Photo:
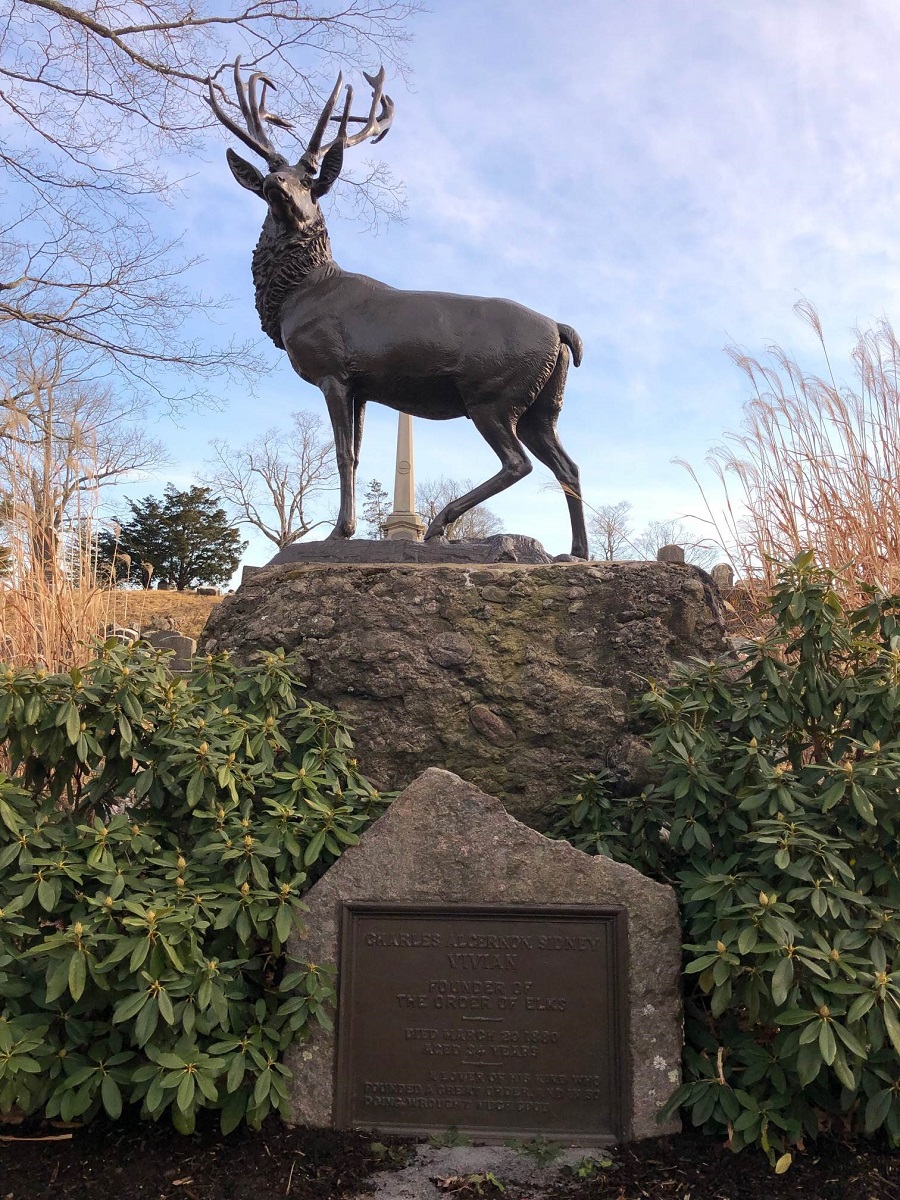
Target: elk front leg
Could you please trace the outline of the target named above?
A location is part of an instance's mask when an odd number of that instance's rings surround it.
[[[361,433],[361,414],[354,410],[354,403],[346,383],[334,377],[330,377],[318,382],[325,398],[331,422],[340,484],[340,506],[337,522],[328,539],[353,537],[356,526],[355,503],[355,484],[357,453],[357,429]]]

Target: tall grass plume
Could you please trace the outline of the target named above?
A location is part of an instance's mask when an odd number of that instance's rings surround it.
[[[817,562],[845,572],[846,577],[900,591],[900,341],[886,318],[867,330],[857,329],[851,354],[852,382],[839,382],[832,369],[819,316],[809,301],[801,300],[794,310],[811,327],[822,350],[823,368],[819,374],[807,372],[787,353],[776,345],[758,359],[732,346],[729,354],[753,387],[740,432],[728,433],[706,458],[724,492],[723,505],[714,504],[689,463],[683,463],[700,487],[718,540],[747,584],[769,592],[774,585],[779,562],[787,562],[803,551],[813,549]]]

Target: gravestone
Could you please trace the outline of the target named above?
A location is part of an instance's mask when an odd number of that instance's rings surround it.
[[[725,593],[731,590],[734,586],[734,571],[730,564],[726,563],[714,565],[710,572],[711,578],[721,592]]]
[[[676,1119],[660,1126],[656,1114],[680,1082],[681,1032],[680,930],[674,892],[626,866],[581,852],[520,824],[493,798],[449,772],[432,768],[421,775],[307,893],[306,929],[290,950],[303,961],[341,964],[337,1033],[320,1030],[291,1053],[293,1118],[297,1123],[425,1134],[455,1127],[482,1141],[541,1134],[594,1145],[655,1136],[679,1127]]]
[[[174,631],[168,630],[150,630],[142,634],[143,639],[151,644],[154,648],[172,653],[172,657],[168,661],[167,665],[172,672],[182,674],[191,672],[192,660],[197,648],[196,640]]]

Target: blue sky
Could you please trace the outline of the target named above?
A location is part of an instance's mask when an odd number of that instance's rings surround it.
[[[900,8],[879,0],[759,0],[741,6],[714,0],[433,0],[432,10],[411,22],[410,81],[392,80],[395,125],[383,143],[350,151],[358,159],[384,157],[407,189],[407,219],[376,235],[325,210],[338,263],[397,286],[509,297],[576,327],[586,343],[584,365],[570,374],[559,434],[581,469],[586,501],[595,506],[629,500],[637,523],[701,511],[697,489],[674,457],[701,466],[710,446],[739,423],[748,385],[722,351],[729,341],[759,353],[774,341],[820,368],[811,333],[791,312],[801,295],[818,306],[834,361],[843,369],[855,326],[900,314],[900,131],[896,65],[900,58]],[[166,215],[188,251],[206,259],[193,273],[198,288],[236,299],[220,317],[223,333],[257,335],[248,262],[265,211],[261,202],[235,185],[224,162],[225,135],[211,135],[206,157],[186,184],[183,202]],[[321,395],[293,374],[284,355],[266,342],[263,351],[272,368],[251,395],[234,388],[222,393],[223,411],[160,416],[154,430],[170,447],[172,466],[122,490],[133,497],[194,480],[214,435],[240,442],[302,408],[326,414]],[[416,475],[487,478],[497,461],[468,422],[416,422]],[[548,475],[541,467],[490,504],[508,530],[538,536],[553,553],[568,550],[569,530],[563,497],[541,489]],[[396,414],[370,405],[359,478],[392,484]],[[272,548],[253,541],[245,561],[264,562]]]

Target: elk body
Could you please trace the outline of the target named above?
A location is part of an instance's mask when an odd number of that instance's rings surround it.
[[[587,541],[577,466],[564,451],[556,432],[570,353],[578,366],[583,347],[576,331],[511,301],[432,292],[399,290],[362,275],[343,271],[334,260],[319,202],[340,175],[345,148],[386,135],[393,117],[393,103],[383,93],[384,71],[366,78],[373,91],[368,118],[351,116],[352,89],[348,87],[341,117],[332,117],[343,85],[340,76],[299,162],[292,166],[271,145],[264,123],[287,124],[265,111],[266,89],[275,85],[258,72],[243,86],[237,61],[234,74],[244,128],[222,109],[210,81],[208,101],[222,124],[268,163],[267,175],[229,149],[226,156],[236,180],[264,200],[269,210],[252,260],[257,305],[263,331],[287,353],[297,374],[323,392],[332,424],[341,492],[339,516],[331,537],[351,537],[355,531],[355,484],[366,403],[371,401],[408,414],[434,420],[468,417],[500,459],[500,472],[444,507],[429,524],[425,540],[441,536],[450,523],[528,474],[532,468],[526,449],[550,469],[563,488],[572,525],[572,555],[587,558]],[[336,138],[321,145],[331,120],[339,123]],[[350,122],[363,127],[348,135]]]

